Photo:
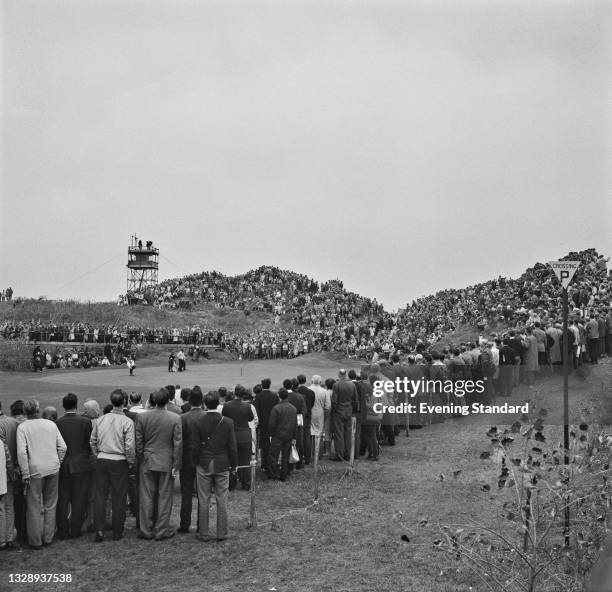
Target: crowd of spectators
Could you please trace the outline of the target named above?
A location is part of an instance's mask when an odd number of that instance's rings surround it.
[[[285,480],[293,473],[313,463],[317,449],[320,459],[351,461],[351,442],[345,431],[353,416],[359,425],[354,444],[354,457],[377,461],[381,450],[376,435],[381,418],[366,419],[373,406],[372,387],[365,374],[359,379],[354,371],[339,370],[338,380],[313,376],[308,386],[305,374],[283,380],[282,387],[272,391],[269,377],[250,389],[237,385],[232,389],[221,387],[204,395],[199,386],[181,389],[180,385],[167,385],[145,397],[115,389],[103,410],[95,400],[87,399],[80,410],[78,397],[71,392],[62,398],[63,416],[53,406],[42,408],[35,399],[12,401],[5,415],[0,407],[0,550],[21,549],[39,550],[59,539],[77,539],[88,531],[95,533],[93,540],[101,544],[111,528],[114,542],[126,536],[127,509],[135,516],[137,537],[146,540],[161,540],[195,531],[197,541],[224,540],[228,537],[227,514],[228,491],[239,488],[250,490],[252,477]],[[181,488],[180,526],[170,525],[174,480],[179,475]],[[217,526],[214,537],[209,530],[209,511],[212,492],[216,496]],[[194,518],[193,496],[197,491],[198,509]],[[288,458],[292,443],[298,457]]]
[[[137,348],[126,344],[119,344],[113,345],[107,344],[102,348],[90,348],[86,346],[60,346],[47,349],[37,345],[32,352],[32,369],[36,372],[46,370],[72,368],[89,368],[108,367],[112,365],[124,365],[129,357],[136,358]]]
[[[257,311],[290,316],[296,323],[322,327],[368,315],[373,317],[382,312],[382,306],[376,301],[344,290],[341,280],[332,280],[321,284],[304,275],[270,266],[263,266],[242,275],[230,277],[215,271],[191,275],[176,279],[167,280],[146,291],[145,298],[148,302],[159,306],[176,304],[187,301],[196,305],[203,303],[212,303],[248,312]]]
[[[7,339],[24,339],[31,341],[88,344],[126,344],[130,346],[147,343],[210,346],[246,359],[292,358],[307,353],[324,351],[341,352],[358,359],[370,359],[375,352],[387,356],[397,351],[407,352],[425,349],[461,325],[478,326],[481,331],[498,323],[517,329],[536,322],[557,321],[561,315],[561,289],[550,266],[538,263],[516,279],[502,277],[461,289],[448,289],[417,299],[396,313],[387,312],[377,301],[344,290],[342,282],[335,280],[321,284],[305,276],[273,267],[263,267],[240,276],[228,277],[216,272],[207,272],[162,282],[147,296],[155,306],[174,306],[186,302],[193,306],[207,302],[219,307],[243,310],[247,314],[257,311],[273,314],[274,322],[265,327],[229,331],[210,324],[169,328],[141,327],[124,325],[94,326],[85,323],[57,324],[41,321],[17,322],[5,321],[0,327],[0,334]],[[608,309],[612,293],[606,259],[593,249],[570,253],[562,259],[581,261],[580,266],[568,290],[571,308],[584,318],[591,309]]]
[[[545,264],[538,263],[516,279],[502,277],[462,289],[449,289],[418,299],[398,314],[397,325],[405,332],[411,332],[413,342],[415,337],[431,343],[439,340],[442,335],[463,324],[484,327],[494,321],[517,327],[550,317],[558,317],[561,313],[561,292],[553,270]],[[609,259],[599,255],[593,248],[579,252],[572,252],[561,259],[582,262],[569,287],[569,298],[574,308],[609,306],[612,295],[607,267]]]

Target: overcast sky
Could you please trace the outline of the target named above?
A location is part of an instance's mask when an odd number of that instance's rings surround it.
[[[461,287],[501,275],[517,276],[527,267],[589,246],[612,255],[611,139],[612,135],[611,2],[422,2],[170,1],[7,0],[3,1],[1,288],[11,285],[17,296],[110,300],[126,290],[127,247],[132,233],[160,247],[160,279],[215,269],[233,275],[266,264],[290,269],[323,280],[340,277],[349,289],[380,300],[392,310],[412,299],[448,287]]]

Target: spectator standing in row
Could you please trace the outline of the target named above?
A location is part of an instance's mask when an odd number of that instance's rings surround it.
[[[269,470],[270,431],[269,430],[269,420],[272,409],[279,401],[277,394],[270,390],[271,382],[270,378],[264,378],[261,382],[262,390],[257,395],[254,402],[259,421],[259,444],[261,451],[261,468],[267,473]]]
[[[94,518],[95,542],[103,542],[106,518],[106,502],[109,490],[111,494],[113,540],[120,540],[124,535],[124,527],[126,511],[126,499],[128,491],[130,468],[135,464],[134,422],[125,415],[123,410],[125,394],[121,389],[115,389],[110,396],[112,410],[93,421],[93,426],[90,442],[92,453],[96,456]]]
[[[305,465],[309,465],[311,460],[312,454],[311,431],[311,419],[315,396],[314,392],[306,386],[306,376],[300,373],[297,377],[298,383],[297,392],[301,394],[304,400],[305,405],[304,409],[303,432],[302,436],[303,444],[303,456],[301,460]]]
[[[587,342],[587,348],[588,354],[591,364],[597,364],[599,356],[599,326],[598,319],[593,315],[589,317],[585,327]]]
[[[499,351],[499,394],[503,397],[508,397],[512,395],[513,387],[513,379],[512,375],[514,363],[514,351],[509,344],[509,338],[505,337],[502,341],[502,345]]]
[[[176,532],[170,528],[170,519],[172,507],[172,486],[181,462],[182,434],[181,417],[165,409],[169,399],[169,392],[163,387],[153,395],[155,406],[149,413],[139,414],[135,428],[136,453],[139,463],[139,514],[140,538],[162,540],[172,537]],[[154,512],[155,499],[157,499],[157,513]]]
[[[295,439],[296,441],[296,447],[300,460],[295,465],[296,469],[303,469],[304,447],[303,435],[304,433],[304,418],[306,414],[306,404],[302,395],[294,389],[293,381],[290,379],[285,379],[283,382],[283,386],[288,392],[287,398],[290,404],[294,406],[296,410],[296,420],[297,422]],[[298,388],[296,383],[295,388]]]
[[[14,508],[16,489],[19,485],[19,471],[17,463],[17,429],[19,424],[15,418],[4,414],[0,405],[0,442],[2,442],[5,448],[6,458],[6,473],[7,477],[6,490],[5,494],[0,499],[0,550],[8,547],[12,547],[14,542],[15,513]]]
[[[324,434],[326,421],[331,412],[331,398],[329,392],[322,385],[322,378],[318,375],[313,375],[311,381],[310,389],[314,394],[314,401],[311,413],[311,434],[313,441],[313,445],[316,440],[321,438]],[[322,452],[320,448],[319,455]]]
[[[205,412],[202,407],[203,405],[203,394],[199,386],[195,386],[189,393],[189,399],[190,409],[181,415],[183,445],[182,450],[182,460],[180,470],[181,503],[180,514],[180,525],[178,529],[178,533],[188,533],[191,524],[192,502],[196,477],[196,466],[193,462],[193,452],[192,448],[195,425]]]
[[[74,394],[69,392],[63,399],[62,403],[65,411],[64,416],[58,419],[57,426],[67,446],[67,452],[60,469],[57,517],[58,536],[62,539],[69,538],[79,538],[85,518],[89,496],[92,485],[95,466],[95,461],[90,444],[92,429],[91,420],[77,414],[78,397]]]
[[[238,465],[242,467],[238,471],[238,478],[244,491],[250,489],[250,485],[251,475],[250,468],[243,468],[250,464],[252,452],[251,431],[249,426],[249,422],[254,420],[254,415],[251,409],[251,405],[243,400],[246,394],[246,390],[242,385],[238,384],[234,389],[234,398],[223,405],[222,416],[231,419],[233,423],[237,445]]]
[[[338,374],[339,380],[334,384],[331,398],[334,441],[336,455],[332,460],[340,461],[345,460],[349,460],[350,453],[351,431],[353,409],[357,402],[358,396],[354,383],[348,379],[346,369],[341,369]]]
[[[39,418],[39,403],[34,398],[24,402],[24,411],[28,419],[17,428],[17,455],[26,497],[27,511],[26,516],[28,541],[31,548],[38,550],[44,545],[51,544],[55,533],[57,504],[60,467],[66,453],[66,445],[55,423],[46,419]]]
[[[204,401],[207,412],[201,415],[194,424],[191,439],[192,459],[196,472],[198,499],[198,529],[197,538],[204,542],[212,540],[209,531],[209,514],[211,497],[214,491],[217,509],[217,526],[216,537],[220,542],[228,537],[228,521],[227,506],[230,470],[234,470],[237,465],[237,448],[233,423],[231,419],[223,417],[217,410],[220,401],[217,393],[211,392],[205,396]]]
[[[281,388],[278,394],[280,402],[274,406],[270,414],[269,425],[269,431],[271,436],[269,464],[269,477],[273,479],[279,479],[282,481],[286,481],[289,471],[289,458],[291,449],[292,441],[295,442],[298,428],[297,418],[298,414],[295,406],[288,401],[289,393],[286,388]],[[279,469],[279,455],[281,460]]]

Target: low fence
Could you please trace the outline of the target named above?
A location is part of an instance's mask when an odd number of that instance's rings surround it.
[[[252,460],[250,464],[236,467],[236,470],[243,469],[250,469],[250,505],[249,520],[247,526],[254,529],[274,522],[287,515],[297,512],[304,511],[318,504],[320,495],[320,482],[321,472],[319,462],[319,455],[322,438],[322,436],[314,437],[313,456],[313,464],[314,470],[312,496],[312,502],[305,507],[283,510],[283,514],[279,516],[275,516],[274,519],[264,523],[258,521],[257,507],[256,480],[256,471],[260,464],[257,459]],[[345,461],[346,465],[342,477],[353,475],[355,460],[355,451],[356,419],[352,417],[350,447],[350,457],[349,461]]]
[[[112,345],[127,341],[139,344],[188,345],[219,347],[223,344],[218,339],[207,336],[185,332],[174,333],[170,332],[157,333],[124,332],[118,333],[90,332],[50,329],[30,330],[4,335],[5,339],[23,339],[31,343],[44,342],[49,343],[98,344],[104,345],[108,344]]]

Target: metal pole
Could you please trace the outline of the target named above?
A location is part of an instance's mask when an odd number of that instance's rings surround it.
[[[563,375],[564,417],[564,447],[565,451],[564,458],[564,464],[567,471],[569,464],[569,450],[570,446],[569,441],[569,399],[568,395],[569,347],[567,332],[568,332],[568,295],[567,288],[563,288],[563,293]],[[568,494],[565,499],[564,522],[565,546],[569,548],[570,542],[570,519],[569,496]]]

